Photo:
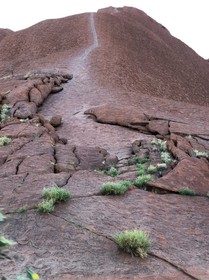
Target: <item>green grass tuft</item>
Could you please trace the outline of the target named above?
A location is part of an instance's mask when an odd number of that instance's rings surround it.
[[[11,138],[10,138],[6,136],[2,136],[4,137],[0,137],[0,146],[4,146],[7,145],[12,141]]]
[[[1,121],[5,121],[9,119],[9,111],[11,107],[11,106],[7,104],[3,104],[3,105],[0,112],[0,117]]]
[[[158,170],[162,170],[167,168],[167,164],[165,163],[159,163],[156,165],[157,169]]]
[[[157,167],[153,165],[149,165],[147,169],[147,173],[152,174],[156,172],[157,171]]]
[[[187,187],[184,188],[179,191],[179,193],[182,195],[193,196],[197,195],[196,194],[194,191]]]
[[[152,160],[149,158],[140,158],[139,156],[135,155],[133,155],[128,161],[128,165],[129,165],[143,164],[149,162]]]
[[[109,176],[114,177],[120,175],[120,171],[118,169],[117,171],[117,167],[116,169],[113,165],[109,170],[104,171],[104,175],[105,174]]]
[[[65,201],[70,198],[70,194],[69,191],[66,190],[62,188],[60,188],[56,186],[54,187],[48,188],[44,188],[43,192],[44,198],[48,199],[46,200],[51,200],[51,198],[54,202],[54,203],[62,201]]]
[[[37,208],[39,212],[44,213],[52,213],[54,210],[54,200],[52,199],[48,199],[50,200],[43,200],[38,204],[38,208]]]
[[[142,258],[147,257],[147,252],[149,248],[151,245],[148,234],[142,231],[136,230],[127,230],[125,231],[124,231],[115,235],[114,238],[115,241],[121,249],[130,254],[133,256],[138,256]]]
[[[17,211],[19,213],[23,213],[27,211],[25,210],[27,210],[25,206],[18,208]]]
[[[133,183],[135,186],[140,188],[141,187],[148,182],[152,180],[152,176],[150,174],[146,174],[146,175],[139,176],[135,179]]]
[[[172,160],[169,152],[165,151],[166,152],[161,152],[161,158],[162,162],[166,163],[170,163]]]
[[[151,143],[154,147],[158,147],[160,150],[161,151],[166,151],[167,149],[167,142],[160,139],[153,139],[151,142]]]
[[[106,195],[121,195],[125,193],[128,189],[128,188],[131,184],[131,182],[127,181],[121,181],[117,182],[111,182],[103,183],[102,186],[101,190],[101,194]]]
[[[199,158],[204,157],[205,158],[209,158],[209,152],[203,151],[194,150],[195,156]]]

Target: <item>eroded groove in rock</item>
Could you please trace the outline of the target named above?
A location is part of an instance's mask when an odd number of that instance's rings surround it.
[[[103,237],[109,240],[114,242],[115,244],[114,238],[113,238],[110,236],[106,235],[101,232],[96,231],[92,229],[89,229],[89,228],[82,225],[72,220],[68,220],[53,213],[54,214],[50,214],[58,218],[63,220],[69,224],[71,224],[75,226],[76,227],[80,228],[98,236]]]
[[[24,159],[20,160],[16,167],[16,171],[15,175],[17,175],[19,171],[20,165],[23,163]],[[26,172],[26,174],[27,174],[27,173]]]
[[[197,278],[191,274],[183,268],[168,260],[164,258],[159,256],[156,254],[152,252],[148,252],[148,256],[149,255],[153,257],[157,258],[167,263],[179,271],[180,271],[185,275],[189,277],[190,279],[199,280],[199,278]]]

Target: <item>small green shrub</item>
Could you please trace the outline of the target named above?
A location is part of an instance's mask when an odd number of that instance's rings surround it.
[[[167,164],[165,163],[159,163],[156,165],[157,169],[158,170],[162,170],[167,168]]]
[[[157,147],[161,150],[159,151],[166,151],[167,149],[167,142],[160,139],[153,139],[151,142],[152,145]]]
[[[131,184],[131,182],[127,181],[120,181],[118,182],[109,182],[102,184],[101,193],[101,194],[106,195],[121,195],[125,193],[128,189],[128,188]]]
[[[121,249],[130,254],[133,256],[138,256],[142,258],[147,257],[147,252],[149,248],[151,245],[148,234],[142,231],[136,230],[127,230],[115,235],[114,238],[115,241]]]
[[[17,212],[19,213],[23,213],[27,211],[25,210],[27,210],[25,206],[18,208]]]
[[[136,164],[134,165],[139,164],[143,164],[151,161],[151,159],[149,158],[140,158],[139,156],[135,155],[131,157],[128,161],[128,165],[132,165]]]
[[[141,166],[137,172],[137,176],[140,176],[145,175],[146,172],[144,167],[141,163],[140,166]],[[139,167],[139,164],[138,165]]]
[[[60,201],[65,201],[70,198],[70,194],[69,191],[66,190],[57,186],[53,186],[55,187],[48,188],[44,188],[43,193],[43,195],[45,199],[43,200],[39,203],[37,208],[39,212],[46,213],[51,213],[54,211],[55,203],[62,202]]]
[[[56,187],[58,186],[53,186],[55,187],[48,188],[44,188],[43,192],[44,198],[46,198],[48,200],[53,200],[54,202],[54,203],[62,201],[65,201],[70,198],[70,194],[69,191],[66,190],[62,188]]]
[[[171,157],[169,153],[170,152],[161,152],[161,160],[165,163],[170,163],[171,161]]]
[[[205,158],[209,158],[209,152],[202,151],[194,150],[195,156],[199,158],[204,157]]]
[[[179,191],[179,193],[182,195],[193,196],[197,195],[196,194],[194,191],[187,187],[184,188]]]
[[[149,165],[147,169],[147,173],[151,174],[156,172],[157,171],[157,167],[153,165]]]
[[[133,183],[135,186],[140,188],[141,187],[148,182],[152,180],[152,176],[150,174],[146,174],[146,175],[139,176],[135,179]]]
[[[117,167],[116,169],[113,165],[109,170],[104,171],[104,175],[105,174],[109,176],[114,177],[120,175],[120,171],[118,169],[117,171]]]
[[[39,212],[44,213],[52,213],[54,210],[54,200],[52,199],[46,199],[44,200],[43,200],[38,204],[38,208],[37,208]]]
[[[6,136],[2,136],[4,137],[0,137],[0,146],[4,146],[7,145],[12,141],[11,138],[10,138]]]
[[[3,104],[2,109],[1,107],[0,117],[1,121],[7,121],[5,120],[9,119],[9,111],[11,107],[11,106],[7,104]]]

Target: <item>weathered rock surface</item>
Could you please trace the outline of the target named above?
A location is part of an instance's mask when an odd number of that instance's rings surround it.
[[[209,165],[207,161],[202,159],[192,158],[187,158],[189,159],[184,159],[180,161],[176,167],[166,175],[159,179],[155,181],[147,184],[155,187],[160,188],[174,192],[178,192],[185,188],[189,188],[192,191],[198,194],[203,195],[207,195],[209,191]]]
[[[0,146],[0,211],[6,215],[6,221],[1,223],[0,234],[18,243],[7,252],[8,258],[0,258],[0,278],[16,279],[17,275],[24,275],[26,267],[30,267],[39,274],[41,279],[117,279],[170,280],[209,279],[208,235],[209,225],[208,209],[209,173],[209,132],[208,128],[209,110],[208,80],[209,72],[208,63],[180,41],[173,37],[166,28],[137,9],[108,7],[97,12],[45,21],[18,32],[0,30],[0,110],[3,104],[11,105],[6,115],[1,112],[0,137],[10,137],[11,142]],[[135,258],[119,250],[113,239],[114,234],[127,229],[141,229],[148,232],[152,243],[146,259]],[[43,198],[43,189],[58,186],[71,192],[71,200],[56,205],[53,214],[40,214],[37,210],[37,205]],[[130,185],[125,196],[101,196],[100,190],[103,183],[129,180]],[[139,172],[146,173],[150,165],[156,169],[151,175],[153,180],[137,188],[134,184]],[[195,192],[196,196],[183,196],[178,193],[186,186]],[[111,169],[118,172],[115,177],[106,174]]]

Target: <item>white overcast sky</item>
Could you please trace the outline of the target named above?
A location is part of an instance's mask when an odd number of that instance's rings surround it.
[[[209,0],[57,0],[0,0],[0,28],[8,28],[15,31],[20,30],[46,19],[59,18],[75,14],[87,12],[96,12],[98,9],[110,6],[117,7],[121,7],[126,6],[135,7],[142,10],[154,19],[164,25],[169,30],[171,34],[184,42],[198,53],[201,57],[208,59],[209,57]]]

